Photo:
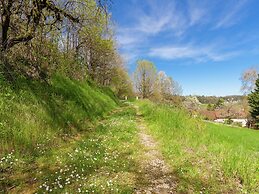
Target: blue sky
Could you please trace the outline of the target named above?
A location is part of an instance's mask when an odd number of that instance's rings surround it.
[[[126,61],[130,72],[134,71],[137,59],[147,59],[155,63],[157,69],[163,71],[181,84],[185,95],[225,95],[240,94],[240,87],[241,83],[239,78],[244,70],[251,67],[259,68],[259,0],[169,0],[113,0],[112,10],[112,17],[115,26],[116,38],[120,52],[124,57]]]

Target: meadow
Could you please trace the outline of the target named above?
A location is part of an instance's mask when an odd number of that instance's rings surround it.
[[[1,175],[2,185],[2,192],[15,193],[75,193],[132,193],[136,183],[138,166],[136,162],[140,151],[137,139],[137,128],[134,122],[135,118],[135,109],[127,107],[127,111],[123,108],[117,109],[110,114],[106,116],[90,131],[81,134],[68,142],[61,144],[58,148],[47,150],[43,155],[39,156],[32,162],[25,161],[24,158],[18,158],[14,155],[10,154],[1,159],[0,166],[3,173]]]
[[[80,82],[56,75],[48,82],[27,80],[21,77],[13,83],[9,83],[0,77],[0,147],[0,192],[10,192],[17,189],[22,191],[27,185],[31,186],[39,182],[38,178],[33,175],[37,172],[44,173],[44,168],[47,174],[51,175],[53,170],[57,168],[54,158],[59,157],[58,154],[54,157],[52,152],[58,152],[65,147],[71,147],[71,144],[81,137],[91,133],[92,129],[97,127],[98,121],[119,105],[118,101],[109,88],[102,88],[98,87],[90,81]],[[43,158],[48,158],[44,160],[50,162],[49,167],[45,167],[44,162],[42,163]]]
[[[48,84],[40,81],[30,81],[20,78],[16,83],[11,85],[1,79],[0,107],[0,145],[0,193],[74,193],[134,193],[135,189],[149,187],[150,181],[145,179],[145,174],[141,173],[145,150],[139,138],[140,128],[140,116],[147,127],[147,131],[159,145],[159,150],[170,167],[171,175],[175,177],[176,192],[181,193],[259,193],[259,132],[254,130],[207,123],[198,118],[194,118],[184,109],[161,104],[155,104],[148,100],[140,100],[133,102],[122,102],[117,99],[109,88],[99,87],[89,81],[81,82],[55,75]]]
[[[259,193],[259,135],[258,131],[244,128],[239,128],[209,123],[205,123],[198,118],[194,118],[185,110],[164,105],[156,105],[148,101],[143,101],[138,103],[152,135],[156,138],[159,143],[164,156],[172,168],[178,180],[178,192],[223,193]]]

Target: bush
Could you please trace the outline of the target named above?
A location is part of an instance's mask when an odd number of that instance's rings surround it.
[[[231,125],[233,122],[234,121],[229,118],[225,120],[224,123],[225,124]]]

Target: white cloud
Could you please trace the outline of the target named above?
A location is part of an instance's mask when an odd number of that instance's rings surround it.
[[[174,1],[169,1],[161,3],[160,1],[147,1],[147,7],[144,8],[138,3],[139,6],[132,12],[131,24],[124,26],[119,26],[116,37],[119,46],[122,50],[123,53],[127,55],[126,59],[134,59],[131,52],[135,50],[140,50],[149,42],[150,38],[153,38],[157,36],[162,32],[168,31],[170,34],[174,34],[176,36],[180,36],[185,30],[187,25],[187,21],[184,14],[176,8],[176,5]]]
[[[122,55],[123,59],[127,62],[131,62],[137,60],[138,54],[137,52],[128,52],[130,51],[122,53]]]
[[[248,0],[239,0],[234,6],[233,2],[222,4],[224,2],[220,2],[220,10],[218,10],[219,6],[219,3],[208,1],[189,0],[187,6],[183,8],[179,1],[165,0],[162,2],[158,0],[153,0],[151,1],[146,1],[145,4],[141,4],[137,1],[135,1],[135,7],[130,9],[132,10],[128,25],[124,20],[124,26],[120,26],[117,35],[117,40],[121,51],[125,54],[128,61],[135,60],[141,54],[145,56],[159,57],[163,59],[193,59],[197,61],[221,61],[233,57],[239,53],[235,51],[230,51],[218,45],[207,45],[205,46],[193,44],[176,44],[180,42],[199,41],[200,37],[195,41],[195,37],[189,36],[190,29],[200,25],[206,25],[206,29],[212,26],[216,28],[226,27],[234,24],[241,18],[236,16]],[[158,40],[161,35],[168,37],[167,45],[170,44],[174,46],[166,46],[158,47],[157,44],[161,44]],[[154,48],[149,50],[151,42]],[[217,44],[218,41],[214,41],[210,42]],[[166,37],[162,37],[163,42]],[[227,42],[224,38],[223,41]]]
[[[122,33],[118,35],[117,36],[117,40],[119,44],[119,46],[127,46],[137,43],[139,39],[139,37],[137,37],[130,33]]]
[[[165,2],[161,3],[160,1],[148,1],[148,8],[142,8],[138,6],[133,12],[132,15],[133,15],[131,19],[134,21],[134,24],[126,27],[120,26],[117,37],[120,46],[128,46],[133,44],[142,42],[151,36],[154,36],[160,33],[168,30],[177,36],[182,34],[185,30],[187,25],[187,21],[184,15],[181,11],[176,8],[176,4],[172,1]]]
[[[219,50],[211,46],[205,47],[199,46],[201,47],[199,47],[191,45],[181,45],[177,46],[173,45],[172,46],[160,47],[151,49],[149,53],[150,56],[154,57],[158,57],[164,59],[170,60],[179,59],[193,59],[200,62],[203,61],[222,61],[227,59],[233,56],[238,54],[238,52],[217,52],[214,50]]]
[[[204,13],[204,10],[198,9],[193,9],[190,13],[190,25],[192,25],[197,24],[204,15],[205,11]]]
[[[159,16],[155,15],[142,15],[139,21],[138,28],[137,26],[136,31],[138,31],[142,32],[146,34],[156,34],[160,32],[166,30],[164,29],[168,28],[170,22],[172,18],[171,13],[167,13]]]
[[[188,0],[188,5],[189,21],[189,26],[192,26],[198,24],[203,20],[204,20],[206,15],[207,15],[208,7],[210,6],[203,4],[201,4],[200,1],[198,1],[190,0],[189,2]]]
[[[225,14],[220,19],[216,25],[215,28],[226,27],[231,26],[237,23],[240,18],[242,14],[241,15],[241,10],[243,7],[247,2],[247,0],[239,0],[238,2],[234,1],[234,6],[232,3],[225,12]]]

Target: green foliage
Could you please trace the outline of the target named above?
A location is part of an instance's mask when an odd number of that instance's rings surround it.
[[[223,106],[224,102],[224,99],[223,98],[219,98],[217,102],[214,104],[213,108],[216,109],[217,109]]]
[[[229,125],[233,124],[233,120],[230,119],[232,118],[229,118],[225,120],[224,123],[224,124],[228,124]]]
[[[224,96],[220,97],[214,96],[206,96],[202,95],[204,96],[197,96],[197,97],[200,102],[200,103],[205,104],[216,104],[221,97],[224,101],[232,102],[230,101],[242,101],[245,97],[241,95],[236,95]]]
[[[70,136],[76,134],[80,131],[88,130],[88,126],[98,118],[103,116],[107,112],[116,106],[117,100],[115,96],[107,89],[101,89],[94,85],[88,82],[82,82],[71,80],[61,76],[54,76],[51,80],[50,84],[38,81],[31,81],[21,78],[11,85],[2,80],[0,88],[0,118],[1,122],[0,127],[0,134],[1,146],[0,155],[11,150],[27,153],[27,152],[36,153],[38,144],[45,144],[47,148],[52,144],[58,143],[62,140],[64,136]]]
[[[214,105],[210,104],[207,105],[207,110],[209,111],[213,111],[214,109]]]
[[[232,125],[235,126],[239,127],[243,127],[241,123],[239,122],[233,122]]]
[[[100,86],[112,87],[116,94],[123,96],[133,91],[132,85],[129,81],[128,76],[128,72],[123,67],[123,62],[117,50],[110,22],[110,18],[108,8],[109,1],[84,0],[72,1],[70,0],[58,2],[46,0],[40,3],[36,0],[32,1],[26,0],[18,2],[3,0],[2,7],[5,11],[0,13],[0,18],[4,18],[0,22],[0,28],[3,32],[0,36],[1,41],[0,46],[0,67],[3,72],[5,77],[10,81],[14,81],[16,77],[23,76],[28,79],[49,81],[52,77],[52,75],[59,74],[72,79],[81,80],[90,79]],[[116,84],[112,81],[116,77]],[[17,28],[13,28],[14,24]]]
[[[155,66],[152,62],[145,60],[138,60],[137,63],[137,67],[134,73],[134,78],[137,91],[139,95],[143,98],[149,98],[153,94],[155,85],[155,82],[157,78],[157,71]]]
[[[252,117],[254,118],[258,126],[259,126],[259,77],[256,81],[256,87],[254,91],[250,94],[248,98],[249,104],[251,108],[250,112]]]
[[[197,193],[201,192],[204,193],[257,193],[259,189],[259,179],[258,168],[259,160],[258,156],[259,146],[259,136],[258,131],[208,123],[206,125],[203,121],[190,117],[184,110],[165,106],[160,106],[153,104],[148,101],[143,102],[138,102],[141,108],[144,117],[147,122],[151,132],[159,142],[164,156],[170,164],[178,182],[178,192],[187,193],[190,191]]]
[[[123,99],[126,95],[128,98],[132,97],[130,98],[134,97],[133,85],[131,80],[126,70],[122,67],[118,67],[114,69],[114,72],[111,81],[111,87],[116,95],[120,98]]]

